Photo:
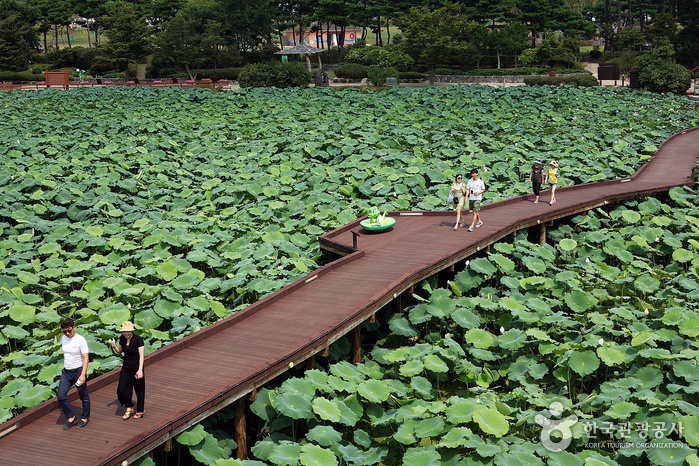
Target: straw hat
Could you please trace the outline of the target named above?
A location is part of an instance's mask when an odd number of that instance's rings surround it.
[[[550,164],[552,166],[555,168],[557,168],[558,164],[556,161],[551,161]]]
[[[122,332],[127,331],[133,332],[134,331],[134,327],[132,322],[130,321],[126,321],[122,323],[121,330]]]

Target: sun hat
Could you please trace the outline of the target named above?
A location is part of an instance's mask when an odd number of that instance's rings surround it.
[[[549,165],[550,165],[556,168],[558,165],[558,163],[557,162],[552,160]]]
[[[541,160],[538,158],[537,158],[534,163],[537,164],[541,164]]]
[[[126,321],[122,323],[121,330],[122,332],[127,331],[133,332],[134,331],[134,327],[132,322],[130,321]]]

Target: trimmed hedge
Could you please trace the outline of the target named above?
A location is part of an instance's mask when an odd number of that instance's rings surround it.
[[[43,71],[39,74],[35,73],[31,71],[0,71],[0,82],[18,83],[27,82],[36,82],[43,81],[45,77]]]
[[[269,63],[261,63],[249,65],[243,68],[238,75],[238,80],[240,87],[275,87],[279,88],[300,87],[306,87],[314,80],[304,63],[289,63],[271,62]]]
[[[226,79],[232,81],[237,81],[240,73],[244,68],[242,67],[229,67],[231,68],[208,69],[198,69],[193,72],[197,77],[202,79],[216,77],[219,79]]]
[[[355,80],[360,80],[368,77],[368,72],[367,67],[360,64],[348,63],[343,63],[338,66],[334,69],[334,73],[336,77],[344,79]]]
[[[558,86],[569,85],[579,87],[590,87],[597,86],[598,82],[596,78],[589,74],[575,74],[577,75],[549,76],[526,76],[524,79],[524,84],[532,86],[540,86],[547,85]]]
[[[415,72],[409,71],[411,72],[399,72],[398,75],[399,80],[404,81],[422,81],[428,79],[429,75],[424,73]]]

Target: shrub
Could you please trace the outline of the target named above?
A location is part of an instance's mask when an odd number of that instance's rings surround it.
[[[26,71],[0,71],[0,82],[20,83],[23,82],[36,82],[41,81],[45,78],[42,70],[39,75],[32,70]]]
[[[350,63],[344,63],[337,66],[334,70],[335,76],[339,78],[354,80],[360,80],[365,78],[368,76],[366,67],[362,65],[358,64]]]
[[[386,84],[386,79],[389,77],[393,77],[398,78],[398,71],[394,68],[388,68],[374,65],[376,66],[370,66],[367,72],[369,81],[376,86],[382,86]]]
[[[691,73],[683,66],[670,61],[664,61],[650,65],[639,70],[639,84],[645,89],[654,92],[672,92],[676,94],[684,94],[687,89],[691,86]]]
[[[303,63],[287,63],[271,62],[269,63],[261,63],[249,65],[243,68],[238,75],[238,81],[241,87],[276,87],[280,88],[297,87],[307,87],[313,80],[311,74]]]
[[[230,68],[206,69],[199,69],[194,71],[197,77],[202,79],[207,78],[217,77],[219,79],[225,79],[233,81],[237,81],[240,73],[243,69],[242,67],[232,67]]]
[[[589,74],[574,74],[576,75],[553,76],[542,75],[532,76],[528,76],[524,78],[524,84],[531,86],[541,86],[545,85],[558,86],[569,85],[579,87],[590,87],[598,85],[597,79],[593,76]]]
[[[367,66],[376,65],[384,67],[406,67],[413,64],[414,60],[407,54],[394,45],[389,45],[382,47],[373,46],[371,47],[356,47],[346,52],[345,59],[350,62],[359,63]]]
[[[96,48],[72,47],[52,51],[47,54],[52,63],[52,67],[57,68],[69,68],[90,69],[93,63],[97,58],[99,52]]]
[[[602,54],[602,52],[598,49],[592,49],[589,53],[590,57],[593,59],[597,59],[601,58]]]
[[[429,75],[428,74],[411,71],[406,72],[399,72],[398,77],[400,81],[422,81],[428,79]]]

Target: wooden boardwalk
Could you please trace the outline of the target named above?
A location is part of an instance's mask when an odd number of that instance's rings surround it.
[[[631,178],[563,188],[557,193],[558,203],[551,207],[545,202],[535,205],[525,196],[486,205],[481,212],[485,226],[470,233],[463,229],[453,232],[453,212],[395,212],[396,224],[393,230],[378,234],[363,233],[357,221],[322,236],[320,240],[323,249],[343,256],[238,313],[151,354],[146,359],[147,400],[145,418],[138,420],[121,421],[122,410],[116,400],[117,370],[88,381],[92,405],[91,423],[85,428],[62,431],[63,418],[54,398],[0,425],[0,465],[113,465],[136,459],[217,410],[249,394],[269,380],[327,348],[329,344],[346,334],[419,281],[447,268],[515,231],[575,214],[606,203],[665,192],[675,186],[693,184],[692,175],[699,157],[699,127],[674,136],[663,143],[658,153]],[[81,406],[74,389],[70,392],[72,403],[79,415]]]

